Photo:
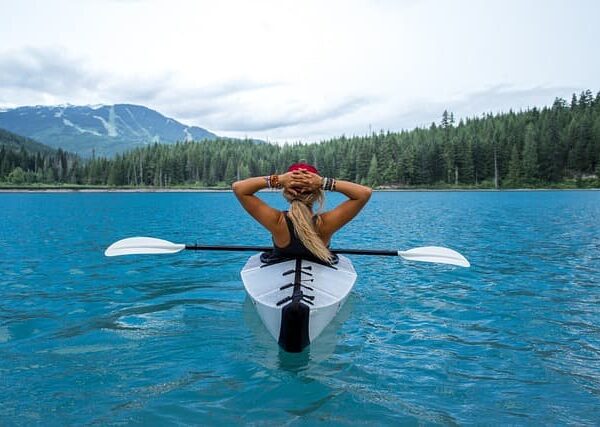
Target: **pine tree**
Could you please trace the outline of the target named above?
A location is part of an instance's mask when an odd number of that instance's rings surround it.
[[[374,153],[371,159],[367,176],[367,181],[370,186],[375,187],[379,185],[379,179],[378,162],[377,158],[375,154]]]
[[[224,176],[224,180],[227,185],[231,185],[236,179],[236,175],[237,173],[235,165],[234,167],[233,159],[230,157],[227,162],[227,167],[226,165]]]
[[[475,171],[474,166],[473,147],[472,140],[469,138],[466,143],[463,141],[462,164],[461,182],[467,184],[474,184]]]
[[[521,181],[521,161],[519,155],[519,151],[517,145],[514,145],[512,151],[511,158],[509,164],[509,179],[513,186],[517,186]]]
[[[537,137],[535,127],[531,123],[526,126],[523,152],[522,159],[522,171],[525,180],[532,182],[538,178],[538,166],[537,143]]]

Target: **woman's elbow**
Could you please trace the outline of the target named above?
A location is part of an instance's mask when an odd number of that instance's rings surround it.
[[[365,202],[369,200],[371,196],[373,191],[372,188],[364,186],[363,189],[362,193],[362,197],[365,201]]]
[[[232,191],[236,194],[240,193],[239,192],[240,181],[235,181],[237,182],[233,182],[231,186]]]

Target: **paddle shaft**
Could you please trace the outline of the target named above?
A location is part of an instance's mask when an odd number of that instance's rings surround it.
[[[139,236],[119,240],[108,247],[105,251],[105,256],[112,256],[150,254],[175,254],[185,249],[192,250],[269,252],[274,249],[270,246],[236,246],[198,245],[187,245],[156,238]],[[471,263],[459,253],[448,248],[433,246],[408,249],[404,251],[388,250],[339,249],[332,249],[331,252],[339,254],[364,255],[387,256],[399,256],[406,260],[438,263],[469,267]]]
[[[242,251],[263,252],[272,251],[274,247],[268,246],[224,246],[202,245],[186,245],[184,249],[191,250],[227,251]],[[349,249],[332,249],[331,253],[342,254],[365,255],[394,256],[398,256],[398,251],[384,250],[371,250]]]

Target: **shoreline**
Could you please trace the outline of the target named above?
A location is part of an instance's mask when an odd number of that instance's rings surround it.
[[[205,189],[183,188],[179,189],[173,188],[162,188],[158,189],[148,188],[131,189],[127,188],[117,188],[113,189],[105,188],[84,188],[80,189],[74,188],[13,188],[0,188],[0,194],[21,193],[231,193],[232,189],[217,189],[203,188]],[[600,188],[519,188],[497,189],[462,189],[458,188],[454,189],[416,188],[412,189],[408,188],[386,189],[373,189],[374,192],[380,192],[384,193],[389,192],[536,192],[559,191],[600,191]],[[279,190],[259,190],[262,192],[276,192]]]
[[[192,193],[196,192],[203,193],[217,193],[230,192],[233,190],[225,189],[166,189],[168,188],[158,189],[145,188],[135,189],[117,188],[113,189],[101,188],[96,189],[90,188],[84,188],[80,189],[74,188],[50,188],[46,189],[40,188],[33,188],[29,189],[25,188],[12,189],[4,188],[0,188],[0,193]]]

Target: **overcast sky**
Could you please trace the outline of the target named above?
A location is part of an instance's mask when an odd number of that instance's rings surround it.
[[[571,93],[590,88],[595,94],[600,88],[600,57],[598,53],[600,1],[506,0],[439,1],[415,0],[331,1],[65,0],[0,0],[0,107],[45,104],[97,104],[132,103],[145,105],[184,123],[203,127],[224,136],[245,136],[276,141],[316,141],[340,135],[364,134],[369,131],[409,129],[438,121],[444,108],[461,117],[551,104],[556,95],[569,98]]]

